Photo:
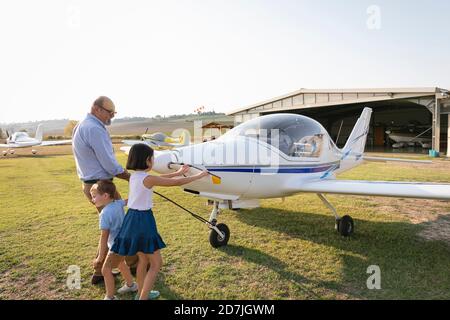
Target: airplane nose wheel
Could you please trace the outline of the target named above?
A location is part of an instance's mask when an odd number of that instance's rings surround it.
[[[200,216],[185,208],[174,201],[159,193],[155,191],[152,192],[156,194],[177,206],[187,212],[195,218],[202,222],[207,224],[211,230],[209,236],[209,240],[212,247],[217,248],[222,246],[226,246],[229,240],[230,236],[230,231],[227,225],[222,223],[217,224],[217,215],[219,212],[219,202],[214,200],[214,205],[209,221]]]
[[[343,236],[345,237],[349,236],[353,233],[354,229],[354,224],[353,219],[348,215],[346,215],[341,218],[336,220],[336,228],[339,233]]]
[[[227,225],[222,223],[216,225],[217,228],[223,235],[218,234],[213,228],[210,233],[209,240],[212,247],[217,248],[222,246],[226,246],[230,237],[230,231]]]
[[[334,213],[335,219],[335,228],[341,235],[345,237],[349,236],[353,233],[354,229],[354,223],[352,218],[348,215],[342,216],[344,217],[339,217],[339,216],[336,210],[331,203],[327,200],[323,194],[317,194],[318,196],[327,207]]]

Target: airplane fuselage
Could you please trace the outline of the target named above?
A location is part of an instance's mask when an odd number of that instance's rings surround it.
[[[5,143],[10,144],[15,148],[22,148],[34,146],[38,145],[42,142],[34,138],[29,137],[27,133],[23,132],[17,132],[7,139]]]
[[[245,137],[233,137],[233,139],[220,139],[184,147],[176,150],[156,153],[154,170],[161,173],[174,172],[178,167],[168,163],[186,163],[205,169],[221,178],[221,184],[212,184],[209,176],[183,186],[184,190],[212,199],[225,200],[239,200],[286,197],[296,193],[296,188],[291,187],[306,182],[333,178],[339,173],[358,165],[363,160],[351,155],[344,157],[325,131],[320,136],[320,143],[315,152],[294,152],[289,155],[285,154],[279,149],[261,140]]]

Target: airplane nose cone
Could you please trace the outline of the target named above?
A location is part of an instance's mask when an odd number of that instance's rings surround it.
[[[177,157],[174,152],[170,151],[162,152],[155,151],[154,159],[153,170],[159,173],[168,173],[174,171],[169,168],[169,163],[173,162],[177,162]]]

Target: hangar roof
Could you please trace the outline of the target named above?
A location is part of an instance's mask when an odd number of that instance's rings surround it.
[[[415,87],[413,88],[370,88],[348,89],[307,89],[303,88],[299,90],[267,100],[245,107],[236,109],[226,114],[229,115],[283,111],[298,109],[348,104],[363,103],[388,100],[401,99],[407,99],[442,95],[442,98],[450,96],[448,90],[435,87]]]

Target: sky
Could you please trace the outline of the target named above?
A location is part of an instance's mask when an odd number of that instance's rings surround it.
[[[303,88],[439,87],[450,89],[450,42],[448,38],[450,1],[358,0],[294,0],[163,0],[94,1],[74,0],[6,0],[0,2],[0,123],[62,119],[80,120],[85,116],[93,102],[99,95],[106,95],[114,101],[119,117],[167,115],[191,113],[201,105],[207,111],[226,112]]]

